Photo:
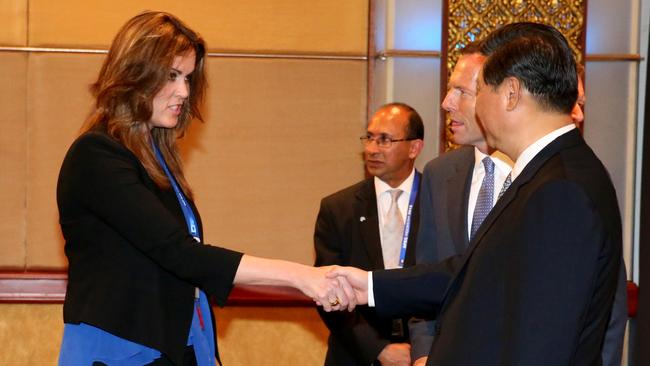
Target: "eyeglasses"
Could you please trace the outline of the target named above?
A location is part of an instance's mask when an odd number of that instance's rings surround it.
[[[368,136],[364,136],[360,137],[360,142],[361,140],[362,145],[367,146],[373,141],[377,144],[378,147],[383,148],[390,148],[392,145],[392,143],[405,141],[409,141],[416,140],[416,138],[414,138],[392,139],[386,135],[381,134],[377,137]]]

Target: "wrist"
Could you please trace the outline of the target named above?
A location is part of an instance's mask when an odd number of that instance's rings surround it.
[[[286,281],[288,285],[297,289],[304,293],[308,286],[310,273],[309,270],[310,267],[300,264],[294,263],[294,268],[286,273]]]

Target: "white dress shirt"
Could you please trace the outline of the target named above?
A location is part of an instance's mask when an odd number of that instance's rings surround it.
[[[485,174],[485,167],[482,160],[488,155],[481,152],[475,146],[475,160],[469,195],[467,215],[467,231],[468,239],[471,235],[471,230],[473,217],[478,196]],[[499,193],[507,176],[511,171],[513,162],[500,152],[496,152],[489,156],[495,164],[494,177],[494,191],[493,204],[495,204],[498,198]]]
[[[574,124],[572,123],[562,127],[553,131],[539,139],[530,145],[520,154],[515,163],[511,173],[511,181],[513,182],[535,156],[549,144],[562,135],[576,128]]]
[[[380,228],[383,228],[384,222],[386,221],[385,217],[390,207],[391,201],[391,194],[387,191],[394,189],[399,189],[403,191],[397,201],[399,210],[405,225],[406,219],[410,195],[411,195],[413,180],[414,182],[415,169],[413,169],[410,174],[399,186],[394,188],[389,185],[377,177],[374,177],[374,181],[377,204],[378,220]],[[384,246],[383,230],[379,230],[380,234],[380,239],[382,247]]]

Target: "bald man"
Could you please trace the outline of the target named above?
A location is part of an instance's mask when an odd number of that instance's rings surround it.
[[[413,262],[419,214],[418,196],[420,174],[413,168],[415,160],[422,150],[424,130],[422,120],[416,111],[408,105],[400,103],[390,103],[379,108],[368,124],[366,134],[360,138],[364,148],[364,159],[367,172],[371,177],[322,199],[316,224],[314,238],[317,266],[336,264],[356,266],[367,270],[397,268]],[[338,366],[397,365],[411,366],[410,348],[406,319],[381,319],[376,316],[374,309],[362,306],[350,313],[327,313],[321,310],[320,314],[330,331],[325,365]]]

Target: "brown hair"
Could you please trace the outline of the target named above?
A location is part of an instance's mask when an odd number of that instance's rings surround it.
[[[150,135],[159,148],[170,170],[181,188],[188,197],[193,196],[184,175],[176,143],[178,138],[183,136],[193,118],[203,121],[199,108],[201,104],[206,84],[204,68],[205,44],[202,38],[173,15],[162,12],[145,12],[132,18],[119,30],[112,43],[97,80],[91,87],[91,92],[96,99],[95,108],[82,127],[82,133],[94,129],[102,129],[132,152],[139,160],[155,183],[162,188],[168,188],[170,184],[166,175],[156,159],[149,139]],[[196,56],[195,68],[190,82],[188,99],[183,105],[176,127],[172,129],[160,128],[153,128],[149,134],[149,123],[153,110],[153,99],[169,79],[169,73],[175,57],[185,55],[193,51]]]

